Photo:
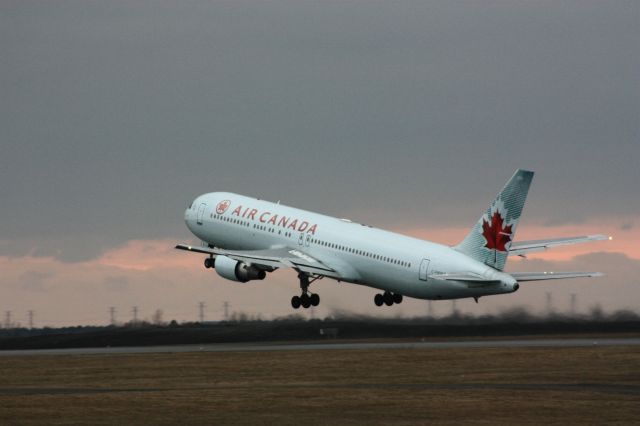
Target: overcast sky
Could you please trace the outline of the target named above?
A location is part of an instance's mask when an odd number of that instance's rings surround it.
[[[16,1],[0,1],[0,263],[0,310],[38,309],[53,320],[90,317],[82,309],[102,310],[96,318],[105,319],[103,289],[124,312],[135,300],[176,313],[192,311],[199,300],[229,298],[240,311],[249,293],[268,304],[244,309],[268,313],[287,313],[288,299],[297,289],[293,273],[276,275],[271,292],[268,281],[242,291],[199,269],[201,259],[193,259],[192,270],[176,264],[174,280],[154,287],[157,271],[130,276],[132,268],[103,261],[116,253],[137,257],[136,248],[162,247],[191,238],[183,222],[183,209],[200,193],[221,190],[237,192],[426,237],[431,230],[468,229],[517,167],[537,172],[519,231],[528,228],[549,234],[569,228],[588,233],[617,230],[627,240],[624,246],[591,245],[590,250],[619,253],[628,286],[640,272],[640,253],[631,254],[640,223],[640,6],[637,1],[298,1]],[[350,306],[323,304],[323,309],[369,309],[374,290],[357,290],[363,298]],[[183,306],[159,306],[165,299],[145,299],[149,292],[163,292],[170,301],[180,292]],[[169,252],[157,254],[166,262],[186,254]],[[572,286],[583,298],[596,302],[593,294]],[[624,293],[611,307],[628,307]],[[568,255],[561,267],[580,261]],[[75,285],[88,291],[79,301]],[[589,269],[606,268],[595,260]],[[528,303],[514,294],[512,303]],[[611,278],[599,284],[618,285]]]

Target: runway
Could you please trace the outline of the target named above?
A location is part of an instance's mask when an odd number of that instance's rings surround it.
[[[37,424],[43,423],[106,424],[200,424],[214,419],[218,424],[298,424],[302,415],[308,424],[411,424],[492,423],[527,425],[550,424],[637,424],[640,360],[640,339],[630,334],[605,337],[525,336],[501,338],[457,338],[446,340],[325,341],[250,343],[16,351],[0,351],[0,414],[0,423]]]
[[[414,349],[461,349],[484,348],[520,348],[553,347],[562,348],[575,347],[636,346],[640,345],[640,338],[572,338],[564,339],[558,338],[550,339],[485,340],[418,341],[386,342],[369,342],[299,343],[294,344],[288,343],[279,344],[267,343],[230,343],[195,345],[149,346],[48,349],[20,350],[6,350],[0,351],[0,356],[32,356],[55,355],[127,354],[162,353],[219,352],[251,352],[274,351],[314,351],[337,350]]]

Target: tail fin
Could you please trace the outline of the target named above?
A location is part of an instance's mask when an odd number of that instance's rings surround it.
[[[484,263],[498,270],[503,270],[508,256],[508,252],[514,237],[517,225],[527,196],[534,172],[518,169],[486,211],[480,218],[471,231],[459,245],[455,246],[456,250],[476,260]]]

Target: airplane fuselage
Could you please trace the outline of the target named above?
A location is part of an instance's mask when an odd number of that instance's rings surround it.
[[[332,266],[340,275],[339,281],[364,285],[419,299],[451,299],[477,297],[514,292],[519,288],[516,280],[508,274],[495,269],[447,246],[402,235],[349,221],[236,194],[224,192],[215,192],[199,196],[185,212],[185,221],[190,231],[209,246],[231,250],[259,250],[285,248],[293,251],[300,250],[299,256],[308,255]],[[458,273],[472,273],[484,278],[488,282],[476,283],[472,282],[438,279],[438,275],[449,275]]]

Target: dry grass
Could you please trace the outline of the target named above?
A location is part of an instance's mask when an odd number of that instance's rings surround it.
[[[598,424],[607,423],[630,424],[640,422],[640,349],[636,347],[595,347],[583,348],[460,349],[415,350],[369,350],[106,355],[22,357],[0,359],[0,424],[82,423],[97,424],[360,424],[366,423],[399,424]]]

